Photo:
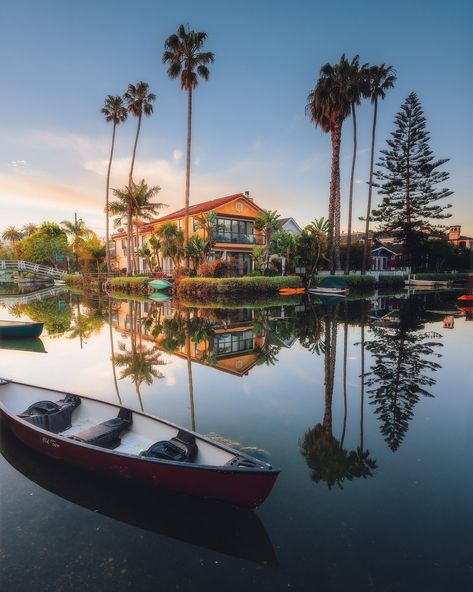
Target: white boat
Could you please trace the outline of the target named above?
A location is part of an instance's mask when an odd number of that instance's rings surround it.
[[[447,286],[451,283],[447,280],[438,280],[416,279],[414,275],[411,279],[410,275],[407,280],[403,283],[407,286],[428,287]]]

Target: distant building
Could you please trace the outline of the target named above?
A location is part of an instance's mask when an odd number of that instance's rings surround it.
[[[402,258],[404,250],[402,245],[393,243],[383,244],[376,241],[371,251],[371,271],[389,271],[397,269],[402,266]]]
[[[295,236],[301,235],[302,229],[292,217],[288,218],[282,218],[278,220],[278,225],[280,229]]]
[[[460,248],[473,249],[473,237],[469,237],[467,236],[461,235],[461,225],[455,225],[449,227],[448,234],[448,241],[455,246]]]

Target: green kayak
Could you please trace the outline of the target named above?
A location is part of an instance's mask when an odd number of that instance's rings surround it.
[[[171,300],[171,296],[167,294],[160,292],[154,292],[148,296],[149,299],[155,302],[165,302]]]
[[[163,279],[154,279],[150,281],[147,284],[155,290],[164,290],[169,288],[173,285],[168,281]]]

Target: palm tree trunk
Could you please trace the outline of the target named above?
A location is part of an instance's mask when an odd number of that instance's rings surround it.
[[[351,107],[353,124],[353,153],[350,179],[349,200],[347,245],[345,261],[345,273],[348,274],[350,270],[350,259],[352,235],[352,217],[353,195],[354,176],[357,151],[357,138],[356,115],[355,105],[353,103]]]
[[[372,187],[374,161],[375,139],[377,112],[377,99],[375,97],[373,114],[372,135],[371,152],[370,167],[369,186],[366,221],[365,228],[365,235],[362,266],[362,275],[366,274],[367,268],[368,247],[369,233],[369,226],[371,209]]]
[[[107,172],[106,187],[106,246],[106,259],[107,273],[110,273],[111,268],[110,263],[109,240],[109,187],[111,168],[113,156],[114,148],[115,137],[116,127],[116,121],[113,125],[112,140],[111,149],[109,163]]]
[[[336,122],[331,132],[332,150],[331,178],[330,185],[329,207],[328,220],[328,247],[330,270],[333,275],[335,271],[334,244],[334,234],[335,208],[337,196],[337,180],[339,176],[339,164],[341,133],[341,126],[339,122]]]
[[[189,238],[189,206],[190,184],[191,149],[191,135],[192,113],[192,88],[189,88],[188,93],[188,106],[187,129],[187,147],[186,170],[186,179],[185,202],[185,217],[184,240],[184,246],[186,249]],[[189,267],[189,259],[187,255],[186,259],[187,263],[187,267]]]
[[[129,205],[128,209],[127,218],[127,241],[128,245],[127,254],[127,275],[131,275],[132,272],[131,267],[131,234],[130,227],[131,209]]]
[[[132,190],[134,165],[136,156],[137,145],[140,132],[141,124],[142,114],[141,111],[138,117],[138,122],[134,145],[133,150],[131,163],[129,175],[129,179],[128,184],[130,191]],[[129,230],[128,240],[129,242],[130,260],[130,264],[129,273],[133,273],[135,271],[130,267],[134,266],[135,257],[134,256],[134,246],[133,223],[133,217],[130,211]]]

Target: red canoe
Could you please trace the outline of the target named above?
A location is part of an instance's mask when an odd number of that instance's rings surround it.
[[[22,442],[50,457],[106,475],[129,479],[137,482],[192,495],[216,499],[251,508],[259,506],[270,493],[279,473],[271,465],[157,417],[86,397],[0,379],[0,418]]]
[[[466,295],[459,296],[457,300],[462,301],[473,301],[473,295],[471,294],[466,294]]]

